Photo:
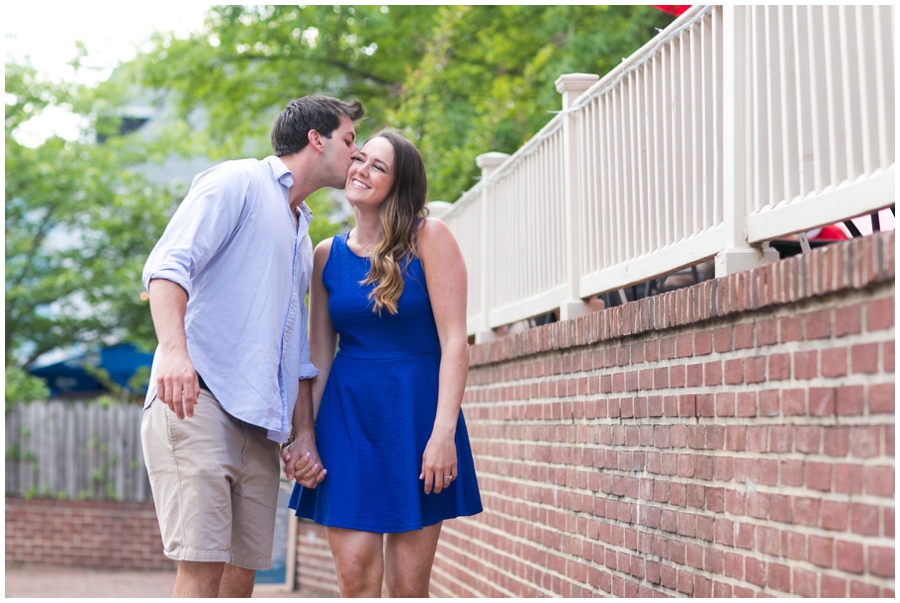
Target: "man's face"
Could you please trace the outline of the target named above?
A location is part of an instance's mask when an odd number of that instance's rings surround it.
[[[323,156],[324,171],[327,176],[327,186],[343,190],[346,179],[347,173],[351,163],[358,153],[355,141],[356,135],[353,123],[347,116],[341,116],[339,125],[331,134],[330,138],[323,138],[325,150]]]

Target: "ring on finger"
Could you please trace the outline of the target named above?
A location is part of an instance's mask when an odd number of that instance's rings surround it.
[[[452,482],[453,477],[452,475],[444,475],[444,479],[447,480],[451,480]]]

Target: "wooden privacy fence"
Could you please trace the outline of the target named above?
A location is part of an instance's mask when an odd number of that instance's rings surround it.
[[[562,111],[512,156],[492,152],[477,157],[483,179],[441,216],[458,239],[469,271],[468,328],[478,342],[493,339],[492,329],[558,309],[561,320],[587,314],[586,298],[659,277],[715,257],[717,278],[779,259],[769,241],[887,208],[895,202],[895,154],[893,6],[695,6],[603,78],[589,74],[563,74],[555,84],[562,97]]]
[[[141,405],[135,404],[105,404],[81,402],[41,401],[28,404],[20,403],[6,414],[6,495],[20,497],[45,497],[142,502],[152,502],[148,478],[141,451],[140,438]]]

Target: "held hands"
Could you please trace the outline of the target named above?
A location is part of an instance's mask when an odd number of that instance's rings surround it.
[[[426,446],[422,461],[422,471],[418,479],[424,480],[424,491],[427,495],[433,492],[437,494],[450,485],[457,477],[457,454],[454,436],[444,437],[439,437],[433,434]]]
[[[157,371],[157,397],[161,400],[176,414],[179,419],[191,418],[198,400],[200,389],[195,369],[185,350],[184,352],[164,354],[161,358]]]
[[[282,458],[285,464],[285,476],[287,480],[296,479],[302,486],[314,489],[325,477],[327,472],[323,467],[316,448],[314,437],[304,436],[298,438],[282,450]]]

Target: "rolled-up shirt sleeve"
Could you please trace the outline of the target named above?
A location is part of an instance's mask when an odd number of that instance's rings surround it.
[[[191,296],[192,280],[216,254],[228,240],[240,223],[246,202],[248,181],[238,169],[226,162],[199,174],[194,180],[188,194],[178,208],[146,261],[142,275],[142,282],[147,290],[152,279],[165,279],[178,284]]]

